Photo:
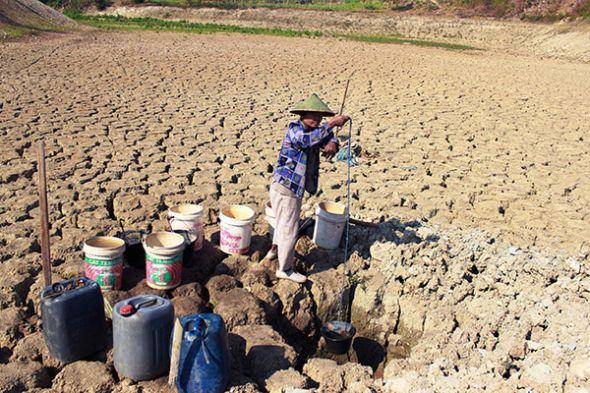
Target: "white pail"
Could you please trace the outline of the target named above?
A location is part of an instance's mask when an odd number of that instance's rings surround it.
[[[201,206],[193,204],[181,204],[169,208],[168,215],[169,224],[172,231],[178,233],[184,237],[187,244],[187,246],[194,242],[193,251],[198,251],[202,249],[203,241],[203,225],[202,221],[203,215],[203,209]]]
[[[252,224],[255,214],[254,210],[246,206],[238,205],[232,205],[221,209],[220,216],[220,247],[223,252],[230,254],[244,254],[248,252],[250,246],[252,230]]]
[[[321,202],[316,209],[316,219],[313,238],[314,243],[321,248],[328,249],[334,249],[338,248],[344,229],[346,220],[346,210],[344,205],[332,202]]]

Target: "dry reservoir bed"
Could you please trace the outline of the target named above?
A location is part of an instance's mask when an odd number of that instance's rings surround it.
[[[76,275],[81,270],[80,245],[90,235],[116,233],[121,218],[128,228],[150,230],[166,229],[165,210],[174,203],[192,201],[206,206],[208,239],[215,239],[218,206],[225,203],[244,203],[263,213],[269,179],[293,104],[314,90],[337,109],[347,76],[355,69],[346,111],[354,118],[354,136],[360,151],[359,166],[352,169],[352,216],[384,223],[378,230],[354,229],[352,239],[356,252],[348,266],[340,265],[342,254],[318,251],[305,236],[298,245],[313,283],[304,289],[275,282],[271,267],[254,264],[268,246],[263,216],[257,220],[254,252],[247,258],[224,259],[211,247],[185,274],[185,284],[193,288],[169,293],[179,308],[195,311],[195,297],[226,317],[233,333],[247,342],[245,357],[233,381],[235,391],[277,386],[301,377],[326,388],[340,382],[347,389],[478,389],[481,384],[509,389],[531,386],[549,390],[584,386],[590,377],[590,338],[587,328],[590,281],[586,272],[590,234],[589,65],[479,52],[461,52],[405,46],[260,36],[92,32],[59,36],[39,42],[8,43],[0,46],[0,131],[3,137],[0,182],[1,305],[0,338],[3,386],[44,387],[64,391],[80,388],[75,376],[86,367],[101,375],[98,390],[159,391],[158,384],[118,382],[108,355],[90,364],[54,365],[43,351],[36,312],[40,287],[35,142],[43,137],[47,144],[53,257],[57,277]],[[381,359],[364,359],[373,369],[354,369],[306,361],[317,342],[318,322],[334,315],[341,287],[356,284],[351,315],[361,334],[383,352]],[[251,343],[268,344],[268,338],[249,326],[263,324],[281,333],[274,341],[291,348],[285,364],[299,370],[273,377],[247,356]],[[345,194],[345,165],[323,162],[320,195],[304,201],[304,213],[309,216],[319,200],[342,200]],[[139,272],[134,277],[117,297],[147,290]],[[248,306],[231,306],[247,297]],[[346,280],[346,268],[354,274],[354,280]]]

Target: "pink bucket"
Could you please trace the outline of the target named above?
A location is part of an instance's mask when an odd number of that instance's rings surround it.
[[[248,252],[250,247],[252,230],[252,223],[254,219],[255,211],[246,206],[232,205],[222,209],[220,216],[220,247],[223,252],[230,254],[244,254]]]
[[[123,266],[123,254],[125,250],[125,242],[121,239],[114,237],[97,236],[86,240],[83,244],[85,273],[86,277],[98,283],[102,290],[118,290],[121,286]]]
[[[143,244],[146,254],[146,277],[147,285],[155,289],[165,290],[174,288],[180,284],[181,280],[183,252],[185,245],[185,240],[183,236],[172,232],[157,232],[149,235],[144,239]]]

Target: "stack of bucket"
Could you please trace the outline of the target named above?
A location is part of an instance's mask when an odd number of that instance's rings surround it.
[[[98,236],[86,240],[83,246],[86,277],[61,281],[45,288],[41,293],[41,309],[45,342],[52,356],[65,363],[76,361],[104,349],[106,345],[106,328],[102,290],[121,289],[124,256],[133,267],[143,265],[137,260],[145,258],[146,279],[149,286],[161,290],[167,290],[180,285],[184,249],[194,253],[203,247],[202,206],[184,204],[171,207],[167,213],[172,232],[157,232],[144,236],[137,232],[126,232],[124,240],[116,237]],[[120,375],[136,381],[158,378],[169,370],[171,337],[174,320],[174,310],[170,301],[155,295],[141,295],[116,303],[113,312],[113,342],[115,367]],[[180,318],[179,323],[182,329],[176,385],[179,392],[223,392],[229,378],[229,356],[226,330],[222,318],[215,314],[196,314]],[[220,249],[229,254],[243,254],[249,252],[255,211],[246,206],[232,205],[220,209]],[[314,241],[319,247],[330,249],[337,248],[344,229],[346,218],[345,208],[342,204],[323,202],[317,207]],[[266,215],[272,229],[275,225],[274,216],[271,205],[267,203]]]

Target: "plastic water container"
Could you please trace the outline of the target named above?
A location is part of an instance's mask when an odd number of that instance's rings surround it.
[[[228,254],[244,254],[248,252],[250,247],[252,230],[252,224],[255,214],[254,210],[246,206],[238,205],[232,205],[221,209],[220,216],[220,247],[222,251]]]
[[[43,326],[43,333],[46,345],[51,356],[64,363],[69,363],[86,357],[103,349],[106,343],[106,331],[103,299],[99,285],[95,282],[86,278],[79,278],[57,282],[44,288],[41,293],[41,302],[40,307]]]
[[[316,209],[316,219],[313,238],[314,243],[321,248],[328,249],[334,249],[338,248],[344,229],[346,221],[346,209],[344,205],[332,202],[320,202]]]
[[[218,314],[207,313],[190,315],[180,318],[180,322],[183,329],[182,341],[179,358],[179,366],[176,386],[179,393],[219,393],[224,392],[229,382],[230,362],[227,335],[223,319]]]
[[[114,366],[118,373],[135,381],[149,380],[160,376],[168,372],[170,361],[169,347],[174,318],[174,310],[172,304],[169,300],[153,295],[140,295],[118,302],[115,306],[113,314],[113,334]]]
[[[161,290],[171,289],[179,285],[181,281],[183,253],[185,246],[184,238],[180,235],[172,232],[155,232],[144,238],[143,244],[146,254],[146,279],[147,285],[153,288]]]
[[[269,224],[269,228],[268,232],[271,239],[273,238],[276,225],[276,218],[273,210],[270,201],[266,203],[265,208],[265,218],[268,224]]]
[[[181,234],[185,239],[187,247],[192,244],[191,250],[194,252],[201,250],[203,245],[203,224],[202,220],[203,214],[203,206],[192,204],[181,204],[169,208],[168,215],[169,224],[172,231]]]
[[[125,249],[125,241],[117,237],[97,236],[86,240],[83,245],[85,268],[85,275],[99,284],[103,290],[120,289],[121,285],[123,266],[123,256]]]

